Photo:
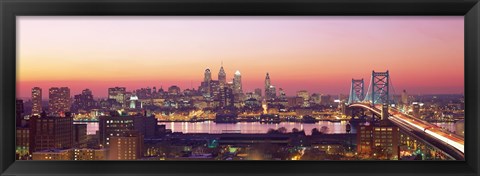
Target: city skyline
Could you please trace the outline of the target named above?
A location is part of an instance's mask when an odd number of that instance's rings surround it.
[[[272,83],[277,88],[283,88],[289,96],[295,95],[297,91],[306,89],[311,93],[334,94],[348,94],[350,78],[364,78],[367,85],[371,70],[384,71],[389,70],[393,75],[392,83],[398,95],[405,88],[410,94],[458,94],[463,92],[463,19],[459,17],[265,17],[258,18],[238,17],[231,21],[225,17],[128,17],[121,20],[111,17],[92,18],[64,17],[19,17],[19,55],[17,81],[18,97],[30,97],[32,87],[39,87],[47,91],[50,87],[69,87],[73,95],[90,88],[96,97],[107,97],[107,88],[119,86],[132,90],[147,87],[167,88],[172,85],[177,85],[183,90],[187,88],[197,88],[203,78],[203,73],[206,68],[212,69],[212,77],[216,78],[222,61],[226,74],[227,80],[231,81],[236,70],[241,72],[244,92],[250,92],[257,88],[263,88],[265,73],[270,72]],[[101,38],[92,45],[93,37]],[[345,48],[349,48],[349,52],[344,52]],[[137,34],[144,30],[144,34]]]

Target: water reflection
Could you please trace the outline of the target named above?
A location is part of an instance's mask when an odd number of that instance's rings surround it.
[[[266,133],[270,129],[277,129],[282,127],[286,128],[289,133],[295,128],[299,130],[305,130],[306,135],[310,135],[313,128],[316,128],[320,130],[325,125],[328,129],[327,133],[346,133],[346,126],[347,122],[330,122],[326,121],[318,122],[314,124],[307,124],[291,122],[282,122],[278,124],[264,124],[257,122],[241,122],[233,124],[217,123],[210,121],[204,122],[160,122],[160,124],[166,125],[166,129],[170,129],[174,132],[193,133],[211,133],[234,132],[238,132],[247,134],[252,133]],[[355,132],[354,130],[351,132]]]
[[[258,133],[266,133],[270,129],[277,129],[283,127],[285,127],[289,133],[295,128],[299,130],[305,130],[306,135],[310,135],[313,128],[321,129],[324,126],[328,128],[327,133],[346,133],[346,121],[336,122],[322,121],[312,124],[301,123],[293,122],[282,122],[278,124],[264,124],[257,122],[241,122],[234,124],[224,124],[222,123],[218,124],[214,122],[210,121],[204,122],[159,122],[158,124],[166,125],[166,128],[172,130],[173,132],[194,133],[211,133],[234,132],[239,132],[247,134]],[[87,135],[94,135],[99,128],[98,122],[74,122],[74,124],[87,124]],[[455,123],[434,123],[437,125],[445,128],[452,132],[456,129]],[[353,127],[351,133],[356,133],[356,129]]]

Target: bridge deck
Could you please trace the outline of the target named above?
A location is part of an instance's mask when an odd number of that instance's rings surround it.
[[[417,134],[421,133],[424,138],[430,138],[426,140],[435,145],[446,145],[444,146],[435,146],[444,149],[451,148],[455,150],[445,151],[452,155],[458,155],[458,153],[454,151],[457,150],[464,154],[464,138],[443,129],[437,126],[424,121],[419,119],[402,113],[393,108],[389,108],[389,120],[396,123],[401,127],[407,127],[411,130],[413,129]],[[352,107],[358,107],[368,109],[380,116],[381,112],[378,107],[373,107],[369,105],[357,103],[349,105]],[[399,125],[401,121],[401,125]]]

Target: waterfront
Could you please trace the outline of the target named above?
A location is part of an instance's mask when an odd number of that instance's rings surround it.
[[[216,134],[224,132],[238,132],[246,134],[261,133],[266,133],[270,129],[277,129],[283,127],[287,128],[287,132],[291,132],[293,128],[297,128],[299,130],[305,130],[306,135],[310,135],[313,128],[317,128],[319,130],[324,126],[328,128],[327,133],[331,134],[346,133],[346,129],[347,121],[336,122],[322,121],[314,123],[283,122],[276,124],[265,124],[257,122],[241,122],[233,124],[220,123],[216,123],[211,121],[206,121],[204,122],[159,122],[158,124],[164,125],[173,132],[194,133],[207,133]],[[87,135],[94,135],[99,127],[98,122],[75,122],[75,124],[87,124]],[[455,124],[452,122],[446,122],[442,123],[434,123],[438,126],[444,127],[448,127],[447,129],[451,131],[455,131]],[[356,131],[353,127],[351,133],[356,133]]]

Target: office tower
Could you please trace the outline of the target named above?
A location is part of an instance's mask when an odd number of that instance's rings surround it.
[[[211,72],[209,68],[208,67],[205,71],[204,76],[204,80],[201,84],[201,87],[199,88],[202,93],[203,96],[206,97],[211,97],[211,87],[210,82],[212,81],[212,77]]]
[[[230,107],[234,105],[234,97],[233,90],[229,87],[227,86],[223,88],[221,93],[220,96],[220,101],[219,103],[220,107]]]
[[[266,99],[269,99],[267,94],[268,94],[270,86],[271,86],[271,83],[269,74],[267,71],[265,81],[265,90],[264,88],[265,92],[265,96],[268,98]]]
[[[301,91],[297,91],[297,97],[301,97],[305,100],[303,101],[308,101],[310,100],[310,96],[307,90],[299,90]]]
[[[126,88],[124,87],[115,87],[113,88],[109,88],[108,91],[108,99],[112,99],[117,100],[115,101],[119,103],[123,106],[125,104],[126,98]]]
[[[40,117],[38,116],[32,116],[29,121],[30,149],[31,153],[35,151],[51,150],[56,149],[65,149],[73,147],[73,138],[72,140],[73,132],[73,118],[67,114],[67,116],[65,117],[45,116],[47,115],[43,112]]]
[[[40,114],[42,111],[42,89],[38,87],[34,87],[32,90],[32,115],[40,115]]]
[[[59,87],[61,88],[55,87],[53,87],[49,89],[49,114],[53,115],[54,116],[65,116],[65,112],[70,112],[71,103],[70,94],[70,89],[67,87]]]
[[[383,159],[398,159],[399,128],[390,124],[381,122],[380,124],[361,124],[359,130],[357,134],[357,152],[361,155],[366,155],[372,157]]]
[[[223,67],[223,62],[219,72],[218,77],[218,79],[220,87],[222,87],[226,85],[226,74]]]
[[[218,99],[220,95],[221,90],[220,83],[218,80],[212,80],[210,83],[210,94],[213,99]]]
[[[266,99],[268,100],[275,99],[276,97],[276,90],[275,86],[271,85],[270,86],[267,90],[266,95]]]
[[[157,124],[157,119],[152,116],[148,117],[142,116],[101,116],[99,119],[99,137],[100,143],[104,146],[109,146],[111,137],[115,136],[119,136],[129,131],[133,130],[138,131],[146,138],[154,138]]]
[[[321,97],[322,95],[317,93],[313,93],[310,98],[311,98],[314,103],[317,104],[321,104],[321,99],[322,101]]]
[[[172,87],[171,85],[168,89],[169,96],[170,95],[180,95],[181,91],[181,90],[178,86],[174,85]]]
[[[357,153],[360,155],[369,155],[372,153],[373,135],[373,126],[369,124],[362,124],[359,126],[359,130],[357,133]]]
[[[16,116],[15,114],[16,120],[16,125],[17,127],[21,126],[22,121],[23,117],[24,109],[24,105],[23,100],[18,100],[17,98],[16,103]]]
[[[74,147],[79,148],[83,148],[87,147],[87,124],[74,124],[73,127],[73,143]]]
[[[130,131],[125,133],[118,136],[114,136],[110,138],[111,144],[109,150],[109,160],[135,160],[140,159],[143,155],[142,149],[144,140],[143,139],[143,135],[140,133],[136,131]]]
[[[17,159],[26,159],[30,153],[29,151],[30,141],[30,137],[29,128],[27,127],[17,127],[16,130],[16,151]]]
[[[204,73],[204,82],[208,83],[209,82],[212,80],[212,76],[211,71],[209,68],[207,68]]]
[[[73,112],[77,112],[79,110],[83,110],[87,111],[94,108],[96,103],[93,97],[92,91],[88,89],[86,89],[81,92],[83,93],[74,96],[74,101],[72,105],[72,110]]]
[[[242,94],[243,92],[242,88],[241,73],[237,70],[234,75],[233,82],[233,88],[234,94]]]

